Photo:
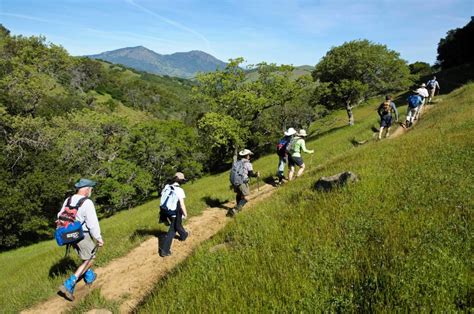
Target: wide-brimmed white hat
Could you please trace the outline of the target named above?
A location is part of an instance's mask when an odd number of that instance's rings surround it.
[[[285,133],[284,131],[284,135],[287,136],[291,136],[297,133],[297,132],[294,128],[290,127]]]
[[[253,151],[252,153],[249,149],[245,149],[239,152],[239,156],[242,156],[253,155]]]
[[[423,83],[422,82],[421,87],[426,87],[426,85],[427,84]]]
[[[306,131],[303,129],[302,129],[296,134],[301,137],[306,137],[307,135]]]

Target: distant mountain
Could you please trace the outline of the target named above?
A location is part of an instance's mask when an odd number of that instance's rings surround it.
[[[142,46],[138,46],[119,49],[88,56],[90,58],[103,60],[117,64],[122,64],[140,71],[144,71],[155,74],[186,78],[192,78],[199,72],[214,72],[217,68],[221,69],[225,68],[226,63],[204,52],[195,50],[188,52],[180,52],[167,55],[162,55],[155,52]]]

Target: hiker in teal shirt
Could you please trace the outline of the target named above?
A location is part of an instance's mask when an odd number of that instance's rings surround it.
[[[291,141],[288,147],[288,151],[289,155],[288,161],[290,169],[289,174],[289,180],[292,181],[296,164],[299,168],[296,177],[300,177],[303,174],[305,167],[301,154],[301,150],[306,153],[313,154],[315,150],[308,150],[305,145],[305,138],[307,135],[305,130],[301,129]]]

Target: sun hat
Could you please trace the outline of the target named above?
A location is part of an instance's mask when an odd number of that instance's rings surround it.
[[[249,155],[253,155],[253,152],[249,151],[251,150],[245,149],[239,152],[239,156],[243,156],[241,157]]]
[[[303,129],[302,129],[296,134],[301,137],[306,137],[307,135],[306,131]]]
[[[427,84],[423,83],[422,82],[421,87],[426,87],[426,85]]]
[[[175,174],[175,178],[177,178],[179,180],[186,180],[184,174],[181,172],[176,172]]]
[[[77,182],[74,184],[75,188],[79,189],[85,187],[92,187],[96,186],[97,183],[94,181],[88,179],[82,178]]]
[[[297,132],[294,128],[290,127],[285,133],[284,131],[284,135],[287,136],[291,136],[297,133]]]

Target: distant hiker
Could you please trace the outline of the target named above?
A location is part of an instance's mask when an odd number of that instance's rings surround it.
[[[380,128],[378,137],[379,141],[382,137],[383,129],[386,128],[386,133],[385,137],[389,137],[389,133],[393,118],[392,117],[392,113],[395,112],[396,116],[396,121],[397,123],[399,118],[397,109],[390,95],[387,95],[384,102],[378,107],[377,111],[381,119],[380,126]]]
[[[431,103],[432,99],[435,95],[437,89],[439,94],[440,86],[437,80],[436,81],[436,76],[432,76],[434,77],[426,83],[429,93],[428,103]]]
[[[72,301],[74,300],[74,290],[76,283],[82,279],[88,284],[92,284],[96,278],[96,275],[91,268],[96,256],[97,247],[101,247],[105,244],[101,235],[101,231],[94,204],[89,198],[96,183],[91,180],[82,178],[74,185],[76,189],[76,193],[64,201],[62,208],[58,215],[58,219],[69,205],[75,205],[82,202],[75,215],[75,219],[81,222],[84,233],[84,238],[78,242],[72,245],[83,262],[77,269],[74,274],[69,277],[59,288],[66,298]],[[98,243],[96,245],[93,239]]]
[[[301,129],[293,138],[287,148],[289,155],[288,161],[290,169],[289,174],[289,180],[292,181],[296,164],[299,168],[296,177],[300,177],[303,174],[305,167],[301,154],[301,150],[306,153],[313,154],[315,150],[308,150],[305,145],[305,138],[307,135],[305,130]]]
[[[159,249],[159,255],[162,257],[170,256],[172,253],[170,249],[173,239],[178,231],[180,241],[185,241],[189,234],[182,226],[182,220],[187,217],[187,212],[184,200],[185,196],[185,191],[179,186],[186,182],[186,180],[183,173],[177,172],[169,184],[164,187],[161,193],[160,208],[160,212],[163,211],[168,217],[170,225],[169,224],[169,229],[163,240],[162,245]]]
[[[422,97],[418,94],[416,93],[408,97],[407,102],[408,100],[407,114],[405,123],[405,127],[411,127],[413,123],[413,121],[417,114],[419,107],[422,103]]]
[[[250,161],[250,156],[254,154],[248,149],[244,149],[238,153],[240,159],[236,160],[233,164],[230,175],[230,181],[234,190],[236,194],[236,207],[228,210],[227,216],[233,217],[237,213],[239,212],[248,201],[246,197],[250,195],[249,180],[250,177],[260,177],[260,172],[254,172],[253,167]]]
[[[280,184],[282,184],[284,178],[284,174],[285,166],[288,160],[288,156],[287,147],[289,143],[290,143],[293,136],[297,133],[295,129],[293,128],[289,128],[285,133],[284,131],[284,136],[279,142],[277,145],[277,155],[279,156],[279,160],[277,172],[278,182]]]
[[[426,84],[424,83],[422,83],[418,89],[415,92],[422,97],[422,103],[417,111],[417,115],[414,119],[418,119],[420,116],[424,108],[424,106],[429,96],[429,93],[427,89],[426,88]]]

